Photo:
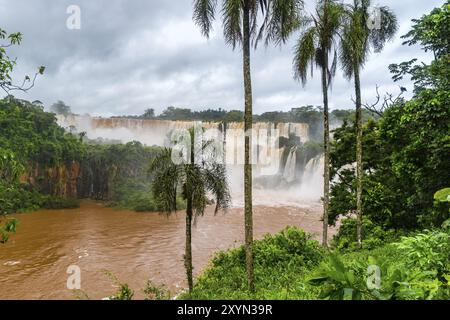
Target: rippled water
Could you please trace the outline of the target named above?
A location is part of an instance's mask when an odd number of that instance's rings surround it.
[[[70,265],[78,265],[81,270],[81,289],[92,299],[100,299],[114,293],[116,289],[110,278],[106,275],[106,271],[112,272],[123,282],[127,283],[135,290],[137,299],[143,297],[142,290],[148,278],[159,284],[165,284],[173,294],[185,287],[183,261],[185,226],[184,213],[180,212],[169,217],[154,213],[137,213],[129,211],[106,208],[96,202],[84,202],[79,209],[69,210],[45,210],[16,216],[20,221],[17,234],[13,235],[7,245],[0,245],[0,299],[75,299],[74,292],[67,289],[66,284],[68,276],[67,269]],[[208,209],[204,217],[199,218],[193,232],[193,253],[194,271],[197,275],[206,265],[214,252],[241,244],[243,240],[243,210],[239,208],[232,208],[225,214],[213,215],[212,210]],[[287,225],[299,226],[312,233],[321,234],[320,210],[320,204],[316,203],[302,207],[254,207],[255,237],[260,238],[265,234],[278,232]]]

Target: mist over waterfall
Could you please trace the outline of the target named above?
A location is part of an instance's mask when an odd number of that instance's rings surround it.
[[[289,153],[284,170],[283,177],[288,183],[295,181],[296,175],[297,151],[297,147],[293,147],[289,152]]]
[[[253,124],[254,133],[253,138],[254,144],[252,157],[254,162],[253,171],[253,199],[255,205],[282,206],[300,206],[313,202],[319,202],[323,192],[323,156],[316,151],[312,152],[307,147],[309,140],[309,125],[300,123],[278,123],[261,122]],[[189,121],[152,120],[121,118],[99,118],[73,115],[63,116],[59,115],[57,119],[59,124],[68,131],[75,133],[84,132],[89,139],[111,142],[124,143],[138,141],[149,146],[170,146],[170,135],[175,130],[191,128],[199,122]],[[227,170],[233,201],[233,206],[243,206],[244,202],[243,165],[243,138],[235,134],[244,131],[244,124],[240,122],[227,123],[225,127],[221,122],[202,122],[201,126],[206,130],[215,129],[223,133],[223,144],[226,148]],[[268,140],[273,142],[275,138],[279,139],[274,147]]]

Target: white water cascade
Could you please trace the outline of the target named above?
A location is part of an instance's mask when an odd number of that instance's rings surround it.
[[[296,146],[290,149],[289,153],[284,170],[283,177],[288,183],[294,182],[296,178],[296,174],[297,154],[297,148]]]
[[[297,163],[298,147],[293,147],[289,152],[285,167],[279,171],[279,165],[284,152],[282,148],[260,148],[259,145],[264,145],[256,134],[257,147],[255,147],[257,160],[264,154],[278,159],[269,165],[255,164],[253,172],[254,186],[253,191],[254,205],[302,206],[306,203],[318,201],[322,195],[323,189],[323,159],[320,157],[310,160],[303,172],[299,172]],[[62,116],[57,117],[58,123],[63,127],[72,132],[86,132],[88,139],[107,139],[126,143],[135,140],[147,145],[166,146],[170,132],[175,129],[187,129],[194,125],[194,121],[179,121],[149,120],[118,118],[97,118],[86,115],[82,116],[71,115],[66,117]],[[257,133],[265,130],[270,135],[264,139],[269,139],[272,131],[277,128],[280,136],[288,138],[293,135],[299,138],[301,142],[309,141],[309,125],[300,123],[261,123],[252,124]],[[243,165],[239,163],[234,165],[227,165],[228,179],[230,185],[233,201],[233,206],[242,206],[244,202],[243,195]],[[227,136],[233,130],[244,130],[243,122],[227,123]],[[221,123],[205,122],[201,125],[206,129],[219,129]],[[243,158],[243,152],[239,147],[239,139],[236,139],[236,159]],[[264,183],[256,182],[258,178],[263,178]],[[227,146],[231,145],[233,141],[225,141]],[[280,185],[280,178],[285,182]]]

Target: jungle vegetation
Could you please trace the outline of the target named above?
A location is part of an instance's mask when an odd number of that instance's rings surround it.
[[[11,94],[14,90],[28,90],[44,69],[40,67],[34,78],[26,77],[23,86],[13,85],[10,75],[15,63],[6,56],[6,46],[0,47],[0,86],[8,95],[0,101],[0,240],[3,244],[15,230],[18,222],[5,214],[47,208],[72,208],[78,205],[77,197],[86,197],[106,201],[112,205],[140,211],[163,211],[186,210],[186,234],[185,265],[189,288],[181,297],[188,299],[377,299],[381,300],[418,299],[450,299],[450,163],[448,159],[450,152],[450,48],[448,40],[450,25],[450,3],[446,0],[443,5],[413,22],[412,30],[403,36],[405,45],[417,45],[434,55],[430,64],[420,63],[415,59],[388,66],[394,81],[412,81],[413,97],[409,100],[400,97],[369,105],[358,98],[360,83],[359,74],[371,49],[377,52],[396,30],[395,17],[386,9],[383,33],[368,33],[361,28],[369,1],[355,0],[354,5],[347,8],[332,0],[319,0],[314,15],[299,24],[303,11],[302,2],[289,0],[225,1],[221,2],[225,39],[233,47],[242,46],[245,111],[210,110],[199,112],[171,107],[157,117],[170,120],[205,119],[241,119],[249,129],[255,120],[262,121],[302,121],[321,124],[314,137],[322,142],[326,157],[324,201],[324,227],[340,223],[339,233],[329,242],[325,231],[321,245],[302,230],[288,227],[279,234],[266,236],[263,240],[252,241],[251,165],[246,164],[245,246],[216,254],[210,265],[195,282],[192,275],[191,229],[194,218],[202,215],[210,201],[205,194],[212,192],[217,210],[228,208],[229,194],[223,166],[204,163],[196,166],[191,144],[190,162],[178,164],[168,161],[173,150],[144,146],[137,142],[115,144],[88,140],[83,136],[67,132],[57,124],[55,114],[46,112],[39,101],[30,102],[14,98]],[[250,54],[258,42],[280,44],[298,30],[298,44],[295,51],[294,66],[298,80],[306,81],[308,66],[318,66],[321,72],[324,106],[319,108],[307,107],[253,116],[250,65]],[[333,111],[343,124],[332,130],[327,103],[331,80],[340,67],[347,77],[353,79],[356,93],[355,111]],[[194,5],[194,20],[205,36],[209,35],[216,12],[217,1],[195,0]],[[21,34],[8,34],[0,29],[0,39],[10,42],[5,46],[20,44]],[[125,283],[114,299],[131,299],[134,293]],[[61,114],[71,114],[70,107],[58,101],[51,110]],[[160,298],[167,296],[150,283],[146,292]],[[141,119],[156,119],[153,109],[147,109]],[[317,145],[312,145],[309,152],[317,153]],[[255,23],[261,18],[259,34]],[[251,139],[246,139],[247,150]]]
[[[419,45],[425,50],[431,50],[436,58],[429,64],[416,64],[416,59],[389,66],[395,82],[410,76],[414,84],[414,97],[410,100],[388,98],[378,104],[364,106],[376,112],[379,118],[371,119],[362,126],[362,162],[363,168],[361,233],[357,232],[357,178],[353,165],[356,161],[359,119],[347,121],[334,131],[334,138],[331,143],[331,192],[328,224],[334,224],[340,219],[339,233],[331,241],[329,249],[324,249],[301,230],[291,227],[276,235],[268,235],[263,240],[255,241],[255,294],[245,288],[245,256],[243,247],[218,253],[207,270],[200,276],[192,292],[184,294],[181,298],[190,299],[254,299],[417,300],[450,299],[450,190],[448,186],[450,179],[450,95],[448,81],[450,74],[449,54],[450,49],[445,30],[449,29],[450,5],[447,1],[441,8],[436,8],[429,14],[414,20],[413,29],[403,37],[406,45]]]
[[[154,197],[161,206],[163,212],[172,213],[180,209],[177,205],[177,199],[180,194],[186,203],[186,241],[184,259],[189,291],[193,290],[192,240],[192,225],[196,218],[203,215],[207,205],[212,204],[209,199],[209,195],[213,195],[215,202],[215,214],[220,210],[227,209],[231,201],[225,166],[221,163],[217,163],[215,154],[212,149],[210,141],[203,141],[195,136],[200,134],[197,130],[189,129],[190,145],[185,154],[186,158],[180,163],[175,163],[172,159],[172,153],[177,151],[172,149],[165,149],[158,154],[152,161],[149,170],[154,175],[153,180],[153,193]]]

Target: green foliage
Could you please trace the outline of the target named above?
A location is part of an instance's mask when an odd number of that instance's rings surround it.
[[[370,18],[370,9],[372,5],[371,0],[354,0],[352,5],[346,4],[344,12],[344,20],[341,31],[340,54],[340,59],[345,76],[350,79],[355,76],[355,68],[361,68],[365,63],[371,50],[375,52],[380,52],[388,41],[392,40],[398,28],[398,24],[396,16],[388,7],[384,6],[378,7],[380,11],[380,28],[375,28],[369,29],[367,25]]]
[[[388,229],[371,221],[367,217],[363,217],[362,231],[363,235],[363,247],[366,249],[371,250],[395,241],[399,239],[402,234],[402,231],[393,229]],[[338,233],[334,237],[332,243],[332,247],[342,252],[353,251],[357,250],[358,248],[356,229],[356,220],[351,218],[346,218],[341,221]]]
[[[38,163],[43,166],[54,166],[63,163],[81,160],[85,152],[85,148],[78,138],[66,132],[58,125],[54,114],[44,112],[42,107],[25,101],[21,101],[14,99],[2,99],[0,103],[0,150],[2,149],[13,153],[16,161],[26,168],[30,162]]]
[[[336,73],[337,61],[337,57],[336,40],[339,34],[339,30],[342,26],[344,9],[341,4],[332,0],[327,1],[318,1],[316,9],[316,15],[310,18],[305,18],[301,25],[301,34],[294,49],[294,75],[295,79],[300,80],[303,85],[306,84],[308,73],[312,74],[315,66],[319,67],[326,76],[326,83],[329,88]]]
[[[168,291],[164,286],[158,286],[154,284],[151,280],[148,280],[145,287],[143,291],[145,295],[145,300],[170,300],[171,297],[169,289]]]
[[[268,235],[262,240],[254,241],[254,253],[255,275],[256,295],[251,294],[247,289],[246,282],[245,250],[243,246],[216,254],[207,270],[200,276],[191,295],[185,293],[179,298],[192,299],[309,299],[314,298],[317,290],[306,283],[304,276],[308,271],[318,265],[325,253],[318,243],[310,239],[310,236],[301,230],[292,227],[288,227],[277,235]]]
[[[449,299],[448,277],[450,264],[450,243],[449,233],[441,230],[427,231],[411,236],[402,238],[399,242],[380,247],[374,250],[357,253],[351,253],[340,256],[336,254],[331,254],[328,261],[324,262],[314,273],[309,282],[311,284],[320,287],[321,292],[320,297],[328,299],[347,299],[406,300]]]
[[[183,293],[179,299],[322,299],[345,300],[404,300],[449,299],[450,259],[450,233],[445,229],[420,232],[400,239],[390,232],[387,233],[388,243],[378,242],[369,249],[367,245],[363,251],[342,251],[328,252],[301,230],[294,228],[288,228],[275,235],[268,235],[262,240],[255,241],[255,266],[256,294],[248,293],[245,283],[246,278],[245,267],[245,249],[241,247],[217,253],[208,267],[197,280],[192,294]]]
[[[141,212],[152,211],[161,211],[162,208],[152,195],[152,185],[148,182],[149,178],[147,171],[148,164],[158,153],[160,149],[156,147],[147,147],[138,142],[132,142],[125,144],[92,144],[88,145],[87,155],[81,164],[82,176],[82,180],[80,183],[80,197],[90,198],[106,201],[111,206],[129,209]],[[185,205],[181,199],[177,199],[177,204],[181,210]]]
[[[12,98],[0,100],[0,213],[9,213],[29,211],[38,209],[42,207],[55,208],[69,208],[77,206],[74,200],[65,200],[42,195],[49,192],[60,182],[39,176],[35,177],[34,185],[29,184],[21,179],[24,175],[37,171],[41,172],[68,164],[82,159],[85,153],[85,147],[77,137],[67,133],[57,124],[54,114],[44,112],[42,106],[25,101]]]
[[[346,268],[344,264],[336,254],[330,254],[327,261],[322,263],[316,275],[308,280],[311,285],[318,286],[322,286],[319,298],[323,299],[342,300],[361,300],[364,291],[360,289],[362,285],[358,283],[360,279],[356,277],[354,272]]]
[[[424,89],[412,100],[403,104],[394,105],[387,109],[379,121],[367,123],[364,128],[363,144],[364,150],[364,168],[366,174],[363,197],[363,211],[373,222],[389,228],[410,228],[438,226],[450,216],[445,204],[433,205],[434,192],[447,186],[450,179],[450,163],[447,158],[450,153],[450,108],[450,94],[448,90]],[[351,150],[355,150],[355,127],[345,124],[342,128],[336,129],[332,152],[332,173],[340,179],[332,185],[330,213],[330,221],[334,222],[337,216],[346,214],[355,209],[355,179],[353,170],[348,169],[355,161],[355,156]]]
[[[450,153],[450,94],[448,82],[450,71],[448,39],[449,5],[447,2],[441,9],[436,9],[421,18],[414,21],[412,31],[405,35],[406,44],[419,44],[426,50],[432,50],[435,54],[435,60],[429,65],[413,66],[414,60],[389,67],[397,82],[405,75],[410,75],[415,82],[415,97],[408,102],[400,101],[388,107],[377,122],[368,122],[364,128],[363,143],[363,163],[365,172],[363,200],[363,212],[373,223],[387,229],[410,229],[436,227],[449,218],[448,203],[433,200],[435,191],[448,186],[450,179],[450,163],[447,158]],[[346,215],[355,209],[355,178],[352,164],[356,161],[352,151],[356,149],[355,127],[346,123],[343,127],[336,130],[332,154],[332,171],[335,178],[332,188],[332,196],[330,208],[330,220],[333,224],[339,215]]]
[[[151,194],[151,185],[148,181],[147,172],[148,162],[158,153],[158,148],[144,146],[138,142],[132,142],[125,144],[96,144],[92,142],[84,143],[76,136],[66,132],[58,125],[54,114],[45,112],[40,104],[9,98],[0,102],[0,213],[10,213],[36,210],[40,208],[58,209],[79,207],[79,201],[75,199],[65,199],[60,196],[52,196],[63,182],[47,176],[48,172],[70,167],[74,163],[80,164],[80,178],[77,184],[77,196],[81,198],[91,198],[108,201],[113,205],[138,211],[160,211],[161,207]],[[65,104],[61,102],[53,107],[57,113],[66,113],[64,108]],[[181,209],[186,206],[179,197],[176,205]],[[33,183],[29,185],[25,178],[28,174],[32,176]]]
[[[432,88],[447,91],[450,86],[450,46],[448,38],[448,31],[450,27],[450,3],[448,1],[440,8],[436,8],[429,14],[413,20],[414,24],[411,31],[402,37],[406,41],[403,43],[410,46],[418,44],[426,51],[433,51],[435,59],[428,65],[424,63],[416,64],[417,59],[413,59],[399,64],[393,64],[388,67],[393,75],[394,82],[402,80],[405,76],[409,75],[414,82],[414,93],[419,94],[422,90]]]
[[[448,36],[448,30],[450,30],[450,3],[446,0],[442,7],[433,9],[431,13],[423,16],[419,19],[414,19],[412,20],[414,24],[411,31],[406,34],[402,38],[406,39],[404,44],[410,45],[420,44],[425,51],[432,51],[436,57],[439,57],[450,54],[450,42]]]
[[[134,295],[134,291],[130,288],[128,284],[124,283],[123,283],[118,279],[116,275],[109,271],[105,271],[105,274],[110,278],[114,285],[118,288],[115,294],[107,298],[110,300],[132,300],[132,299]]]
[[[1,244],[5,244],[9,239],[9,235],[16,232],[18,221],[15,219],[8,219],[2,224],[0,224],[0,242]],[[2,222],[1,217],[0,215],[0,222]]]
[[[6,184],[0,181],[0,214],[7,214],[19,212],[33,211],[41,208],[44,202],[44,196],[34,190],[28,190],[22,186],[18,184]]]
[[[443,202],[450,202],[450,188],[444,188],[446,189],[442,189],[435,193],[434,198],[436,201]]]
[[[142,116],[143,119],[151,119],[155,118],[155,112],[153,108],[149,108],[148,110],[147,108]]]
[[[120,283],[119,288],[116,293],[112,296],[111,295],[110,300],[132,300],[132,299],[134,295],[134,291],[127,285],[129,284],[121,284]]]
[[[0,148],[0,177],[1,181],[8,183],[14,183],[18,180],[20,176],[24,171],[24,166],[16,160],[16,156],[11,150]]]
[[[187,209],[192,210],[191,214],[194,213],[199,216],[203,215],[206,205],[210,203],[208,197],[209,192],[215,199],[215,213],[219,210],[228,208],[231,198],[225,169],[224,165],[216,163],[213,150],[209,149],[210,141],[198,141],[199,134],[193,128],[189,130],[187,145],[189,153],[182,155],[188,157],[188,161],[181,161],[181,163],[174,163],[172,156],[172,152],[177,152],[176,150],[165,148],[150,162],[149,172],[152,176],[152,192],[154,198],[164,211],[170,213],[178,209],[178,197],[181,196],[187,205]],[[188,202],[193,205],[189,208]],[[198,162],[201,156],[202,162]]]
[[[265,45],[272,43],[278,44],[283,43],[287,40],[290,33],[296,29],[299,23],[301,11],[303,8],[303,0],[274,0],[270,1],[262,0],[253,1],[248,3],[243,1],[223,0],[221,3],[221,13],[223,24],[223,33],[226,43],[234,48],[242,44],[243,36],[243,24],[241,19],[244,14],[249,15],[249,23],[252,30],[250,36],[256,48],[259,41],[264,41]],[[213,28],[212,26],[217,10],[217,1],[213,0],[195,0],[193,4],[193,20],[200,29],[202,34],[208,38]]]
[[[114,207],[133,210],[137,212],[160,212],[164,211],[164,207],[154,198],[152,191],[151,185],[147,183],[140,185],[129,180],[128,183],[117,183],[113,186],[114,190],[115,200],[108,201],[108,205]],[[186,202],[179,196],[177,196],[176,205],[177,210],[182,210],[186,209]]]
[[[409,268],[418,267],[421,269],[437,271],[441,275],[444,273],[450,261],[450,238],[449,233],[441,231],[428,231],[427,230],[410,237],[403,237],[401,241],[395,245],[402,253],[405,258],[405,265]]]

